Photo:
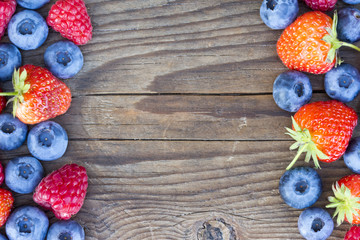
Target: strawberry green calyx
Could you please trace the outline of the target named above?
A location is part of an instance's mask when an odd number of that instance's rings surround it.
[[[338,40],[337,35],[337,25],[338,19],[337,12],[335,9],[334,14],[333,21],[331,29],[329,28],[325,28],[325,30],[329,33],[323,37],[322,40],[330,44],[332,46],[331,47],[328,53],[326,61],[330,63],[332,63],[336,57],[336,62],[335,64],[336,66],[341,64],[342,62],[338,57],[338,49],[343,46],[346,46],[354,49],[360,52],[360,48],[352,44]]]
[[[353,215],[358,216],[360,214],[356,211],[360,209],[360,198],[352,196],[350,189],[348,188],[343,184],[340,187],[337,181],[336,184],[332,186],[332,187],[335,197],[333,196],[328,197],[328,201],[331,203],[326,206],[326,208],[336,208],[336,209],[333,216],[336,217],[337,215],[337,224],[340,225],[345,219],[346,218],[349,223],[353,223]]]
[[[27,73],[25,69],[20,73],[20,69],[16,70],[15,68],[13,75],[12,81],[14,89],[14,92],[2,92],[1,91],[0,96],[12,96],[12,97],[7,103],[13,102],[13,116],[15,117],[16,112],[18,105],[24,101],[24,99],[23,94],[27,92],[30,88],[30,84],[25,84],[25,81],[27,77]]]
[[[328,159],[329,157],[319,150],[316,145],[312,140],[311,134],[310,134],[309,130],[305,128],[303,129],[298,125],[293,117],[292,118],[292,124],[295,130],[289,129],[291,128],[286,128],[287,132],[286,134],[290,135],[296,142],[290,146],[290,150],[294,150],[298,148],[297,154],[296,155],[292,161],[288,166],[286,170],[292,169],[291,168],[295,163],[303,152],[306,152],[305,162],[309,162],[312,157],[313,160],[316,168],[320,168],[320,164],[319,163],[318,158],[323,159]]]

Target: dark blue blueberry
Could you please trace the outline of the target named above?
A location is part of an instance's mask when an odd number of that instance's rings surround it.
[[[47,217],[43,211],[36,207],[30,206],[21,206],[23,207],[16,208],[10,215],[6,223],[5,229],[9,240],[44,240],[49,226],[49,221]]]
[[[0,240],[8,240],[4,235],[0,234]]]
[[[34,157],[40,160],[49,161],[55,160],[63,156],[67,148],[68,142],[68,137],[66,131],[58,123],[51,121],[46,121],[38,124],[30,130],[28,136],[27,141],[27,145],[30,152]]]
[[[44,171],[42,166],[40,162],[36,158],[32,157],[17,157],[19,158],[12,159],[7,165],[5,169],[5,182],[8,187],[13,191],[22,194],[27,194],[33,192],[38,184],[44,176]]]
[[[272,29],[285,29],[289,25],[296,19],[299,9],[298,4],[298,0],[263,0],[262,4],[260,8],[260,16],[263,21],[266,25]]]
[[[12,76],[13,73],[15,68],[19,68],[21,65],[22,59],[21,54],[17,47],[15,45],[8,43],[0,43],[0,81],[4,81],[11,80]]]
[[[297,167],[292,169],[285,172],[280,179],[279,186],[279,191],[282,198],[286,204],[292,207],[297,209],[301,209],[306,208],[312,205],[317,201],[320,196],[322,192],[322,183],[320,177],[315,169],[308,167]]]
[[[280,74],[275,80],[273,86],[273,97],[277,105],[282,109],[291,112],[296,112],[301,107],[310,101],[312,94],[312,87],[309,78],[303,73],[296,71],[288,71]]]
[[[356,42],[360,40],[360,10],[355,8],[347,7],[340,10],[339,9],[338,16],[338,21],[337,28],[338,38],[339,40],[347,42],[352,43]]]
[[[360,0],[344,0],[342,1],[348,4],[359,4],[360,2]]]
[[[332,98],[346,103],[352,101],[358,94],[360,90],[360,74],[358,70],[353,66],[349,64],[344,63],[339,66],[331,70],[325,74],[325,78],[324,82],[325,88],[326,93]]]
[[[360,137],[356,137],[358,138],[351,139],[345,153],[343,157],[345,163],[350,170],[356,173],[360,174]]]
[[[329,213],[325,210],[321,208],[308,208],[301,213],[298,220],[298,228],[300,233],[305,239],[310,240],[326,240],[331,234],[334,228],[334,224],[332,218]]]
[[[19,48],[25,50],[31,50],[36,49],[42,45],[45,41],[48,35],[48,27],[46,22],[44,18],[38,13],[32,10],[24,10],[15,14],[11,19],[8,26],[8,34],[10,41],[14,44]]]
[[[17,0],[17,2],[21,7],[29,9],[37,9],[43,6],[51,0]]]
[[[50,226],[47,236],[46,240],[84,240],[85,238],[85,234],[83,229],[81,225],[75,221],[71,220],[66,220],[68,221],[60,221],[56,222]]]
[[[26,140],[27,132],[28,129],[26,124],[22,123],[18,118],[14,118],[11,114],[7,113],[2,113],[4,114],[0,114],[0,150],[4,150],[8,151],[13,150],[20,147],[24,142]]]
[[[72,42],[65,40],[64,41],[60,41],[53,44],[49,46],[45,52],[44,57],[45,63],[48,68],[56,77],[64,79],[70,78],[76,75],[80,71],[83,66],[83,62],[84,62],[82,53],[79,47]]]

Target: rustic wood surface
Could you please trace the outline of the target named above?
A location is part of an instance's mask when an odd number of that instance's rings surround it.
[[[71,161],[87,168],[89,179],[89,188],[83,208],[74,218],[84,227],[87,240],[149,239],[162,240],[200,240],[209,239],[207,234],[221,229],[224,234],[222,239],[302,239],[297,228],[297,219],[301,211],[288,207],[281,199],[278,190],[279,179],[295,153],[288,150],[291,140],[285,133],[284,126],[290,126],[290,114],[278,108],[272,98],[272,84],[277,75],[286,70],[278,58],[276,52],[276,42],[282,31],[269,30],[259,17],[260,0],[85,0],[94,28],[93,40],[81,47],[86,62],[80,73],[73,78],[65,81],[71,89],[73,97],[72,106],[66,114],[54,119],[67,130],[70,140],[68,149],[64,157],[56,161],[42,163],[48,173]],[[319,173],[324,183],[324,192],[315,206],[324,207],[331,192],[331,183],[350,172],[341,159],[331,164],[323,164]],[[45,45],[34,51],[22,51],[23,63],[44,66],[43,54],[47,46],[61,39],[59,34],[51,30]],[[309,75],[314,89],[313,101],[328,99],[323,88],[323,76]],[[0,152],[0,157],[4,165],[13,157],[29,155],[26,144],[19,149],[9,152]],[[360,54],[344,48],[341,55],[344,60],[359,67]],[[25,195],[15,194],[15,206],[27,204],[34,205],[31,194]],[[335,229],[330,239],[342,239],[350,225],[345,224]],[[46,18],[53,0],[38,11]],[[359,110],[360,102],[358,98],[349,105]],[[46,212],[52,223],[56,220],[51,212]],[[10,82],[0,85],[6,89],[11,90]],[[300,2],[301,12],[310,11]],[[357,127],[354,135],[358,136],[360,132]],[[337,8],[345,5],[339,1]],[[1,41],[8,42],[7,35]]]

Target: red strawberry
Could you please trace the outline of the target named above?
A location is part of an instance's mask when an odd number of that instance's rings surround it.
[[[348,232],[346,234],[344,238],[344,240],[359,240],[360,238],[360,227],[358,226],[352,226]]]
[[[360,51],[360,48],[348,43],[340,42],[337,38],[336,28],[337,22],[337,13],[334,14],[334,21],[327,15],[319,11],[312,11],[304,14],[299,17],[290,25],[284,30],[277,43],[277,52],[281,60],[289,69],[307,72],[317,74],[322,74],[328,72],[336,64],[342,62],[336,58],[338,49],[342,46],[347,46]]]
[[[328,208],[336,208],[334,213],[334,217],[337,216],[337,224],[340,225],[344,220],[350,223],[355,224],[360,224],[360,174],[354,174],[343,177],[334,184],[332,188],[335,195],[328,198],[331,203],[326,206]]]
[[[317,168],[320,168],[318,160],[325,162],[331,162],[336,160],[344,154],[354,129],[357,124],[358,117],[355,111],[341,102],[334,100],[328,101],[320,101],[307,104],[300,108],[296,113],[292,119],[293,126],[293,130],[287,128],[289,134],[296,142],[289,148],[292,150],[298,148],[298,152],[294,159],[290,164],[287,169],[290,169],[302,153],[306,151],[306,156],[305,161],[308,162],[312,158]]]
[[[14,200],[12,195],[10,191],[0,188],[0,227],[4,225],[12,209]]]
[[[6,98],[4,96],[0,96],[0,114],[5,107],[6,105]],[[2,92],[1,88],[0,91],[1,92]]]
[[[90,18],[87,12],[85,4],[83,0],[58,0],[51,8],[48,15],[47,20],[48,25],[52,27],[56,31],[60,32],[63,37],[68,39],[74,42],[75,44],[80,45],[86,44],[92,37],[92,27]]]
[[[77,213],[83,205],[88,185],[88,177],[84,167],[73,164],[68,164],[53,172],[41,180],[39,184],[36,188],[33,197],[34,201],[46,209],[51,209],[57,218],[66,220],[71,218],[71,216]]]
[[[71,93],[69,88],[61,81],[51,74],[51,72],[44,68],[31,65],[25,65],[18,70],[14,72],[13,80],[13,84],[15,91],[11,93],[0,93],[0,96],[14,96],[13,100],[14,104],[13,113],[15,115],[23,122],[27,124],[35,124],[53,118],[66,112],[70,106],[71,100]]]
[[[311,9],[316,10],[325,11],[329,11],[333,9],[334,9],[335,5],[337,2],[337,0],[304,0],[305,2]]]
[[[4,34],[10,20],[16,9],[16,0],[0,0],[0,39]]]

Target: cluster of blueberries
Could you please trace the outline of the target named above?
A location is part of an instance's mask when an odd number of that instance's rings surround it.
[[[332,218],[328,212],[321,208],[311,207],[318,199],[322,192],[322,181],[315,169],[308,167],[297,167],[285,172],[280,179],[279,186],[279,191],[281,196],[285,203],[291,207],[298,209],[305,209],[300,215],[298,221],[298,228],[300,233],[305,239],[314,240],[320,240],[327,239],[332,233],[334,226]],[[309,102],[312,96],[312,88],[310,80],[306,74],[296,71],[287,71],[279,75],[275,80],[273,86],[273,97],[277,105],[282,109],[289,112],[296,112],[304,105]],[[346,103],[351,101],[360,93],[360,74],[358,69],[350,64],[344,63],[325,74],[324,83],[325,91],[330,98]],[[298,0],[264,0],[260,9],[260,15],[264,23],[272,29],[284,29],[294,21],[299,11]],[[346,7],[338,10],[338,22],[337,29],[338,39],[345,42],[353,43],[360,40],[360,10],[352,7]],[[345,163],[349,169],[356,173],[360,174],[360,138],[354,138],[350,142],[346,152],[343,157]],[[348,4],[359,4],[360,0],[342,0]]]
[[[0,151],[10,151],[19,148],[26,141],[31,156],[18,157],[9,161],[5,169],[5,184],[13,191],[20,194],[31,194],[44,176],[44,170],[40,161],[52,161],[58,159],[65,153],[68,143],[68,137],[66,131],[58,123],[51,121],[41,122],[28,131],[28,126],[8,113],[1,113],[0,118]],[[45,20],[39,13],[33,10],[43,6],[51,0],[17,0],[18,5],[26,9],[14,14],[9,23],[7,32],[11,43],[0,43],[0,82],[11,80],[14,69],[20,67],[22,63],[22,58],[20,50],[33,50],[39,48],[47,38],[49,29]],[[49,221],[45,213],[39,208],[32,206],[22,206],[14,210],[6,222],[6,234],[9,239],[72,239],[84,240],[85,236],[84,229],[75,220],[57,221],[49,227]],[[66,79],[73,77],[80,71],[83,65],[83,56],[79,47],[68,40],[63,40],[50,45],[46,50],[44,56],[45,65],[57,78]],[[8,239],[0,234],[0,240]]]

